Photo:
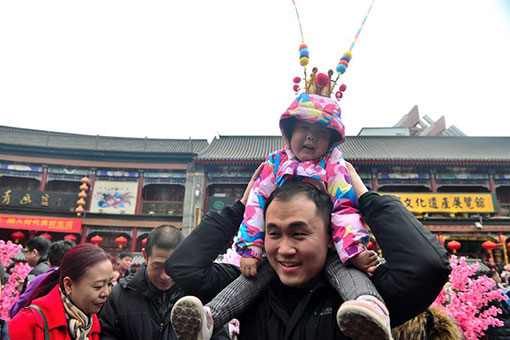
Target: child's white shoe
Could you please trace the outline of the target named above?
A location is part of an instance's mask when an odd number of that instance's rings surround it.
[[[171,322],[174,330],[179,340],[208,340],[212,337],[214,327],[213,322],[212,315],[208,307],[204,307],[199,299],[193,296],[185,296],[178,300],[175,304],[171,312]]]
[[[385,305],[375,297],[369,296],[363,296],[353,300],[344,302],[340,307],[337,313],[337,322],[339,327],[346,336],[355,340],[374,339],[392,340],[389,313]]]

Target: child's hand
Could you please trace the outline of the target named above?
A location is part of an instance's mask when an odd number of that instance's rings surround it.
[[[361,197],[364,193],[368,191],[368,190],[358,174],[354,168],[349,162],[345,162],[347,167],[354,191],[357,197],[357,198]]]
[[[370,250],[366,250],[361,253],[355,256],[349,260],[356,268],[370,276],[375,272],[375,270],[380,263],[379,258],[376,252]]]
[[[248,277],[256,276],[257,274],[257,269],[260,263],[259,259],[253,258],[246,258],[242,257],[240,261],[240,266],[242,274]]]

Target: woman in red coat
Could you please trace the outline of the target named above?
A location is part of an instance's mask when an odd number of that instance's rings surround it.
[[[47,319],[49,335],[51,340],[79,340],[86,339],[99,340],[100,326],[96,315],[101,309],[110,293],[113,276],[111,263],[105,252],[99,247],[89,244],[82,244],[68,251],[63,258],[59,269],[45,279],[34,293],[34,299],[31,304],[39,306]],[[43,319],[40,313],[32,307],[21,310],[9,323],[9,334],[12,340],[44,340],[44,333],[45,329]]]

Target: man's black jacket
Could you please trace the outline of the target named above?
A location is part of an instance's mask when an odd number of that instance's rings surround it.
[[[372,191],[361,196],[359,200],[359,208],[365,220],[370,227],[383,251],[386,262],[379,266],[372,279],[390,311],[392,326],[397,326],[425,310],[433,301],[447,280],[450,270],[446,252],[437,239],[393,196],[380,196]],[[268,292],[239,317],[241,324],[240,339],[344,339],[335,322],[336,311],[342,302],[340,297],[325,282],[320,282],[306,292],[290,289],[277,281],[269,286]],[[180,286],[186,286],[188,293],[199,296],[205,296],[210,299],[240,274],[239,269],[231,265],[213,263],[215,258],[226,250],[237,232],[243,217],[244,207],[239,201],[234,206],[226,208],[219,213],[209,212],[195,231],[188,236],[166,261],[166,271]],[[284,305],[298,294],[300,300],[290,316]]]
[[[170,323],[170,311],[174,303],[180,298],[185,295],[180,287],[176,285],[169,290],[168,312],[163,319],[158,312],[158,303],[154,292],[154,288],[149,287],[149,282],[146,273],[147,267],[144,265],[134,274],[121,279],[117,285],[113,287],[112,291],[100,313],[99,318],[101,325],[101,339],[133,340],[137,339],[166,340],[176,340],[177,338]],[[222,330],[212,339],[228,339],[225,332]]]

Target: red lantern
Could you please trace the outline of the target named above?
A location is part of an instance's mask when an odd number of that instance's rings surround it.
[[[48,233],[45,233],[38,235],[43,238],[45,238],[49,240],[52,240],[52,236]]]
[[[75,208],[75,211],[78,215],[79,216],[85,211],[82,206],[79,206]]]
[[[103,242],[103,238],[101,236],[97,235],[93,237],[92,237],[90,241],[94,244],[97,245],[101,244]]]
[[[68,234],[64,236],[65,241],[66,240],[69,240],[73,242],[76,242],[77,238],[76,236],[71,234]]]
[[[25,236],[22,232],[18,231],[14,232],[11,235],[12,238],[16,244],[18,243],[25,238]]]
[[[370,240],[367,244],[367,249],[371,250],[373,247],[373,242],[371,241]]]
[[[82,183],[88,184],[90,182],[89,178],[85,177],[84,176],[81,180]]]
[[[82,191],[86,191],[88,190],[88,186],[85,184],[81,184],[83,185],[80,185],[79,189]]]
[[[115,243],[118,244],[119,248],[121,249],[126,245],[128,241],[125,237],[121,236],[120,236],[115,239]]]
[[[144,246],[146,245],[147,239],[148,238],[143,238],[141,241],[141,245]]]
[[[508,242],[507,245],[508,248],[510,248],[510,242]]]
[[[456,250],[460,249],[461,245],[461,243],[457,241],[453,240],[447,243],[447,247],[455,252]]]
[[[497,246],[494,242],[490,241],[487,241],[482,244],[482,247],[487,250],[491,250],[495,248]]]

